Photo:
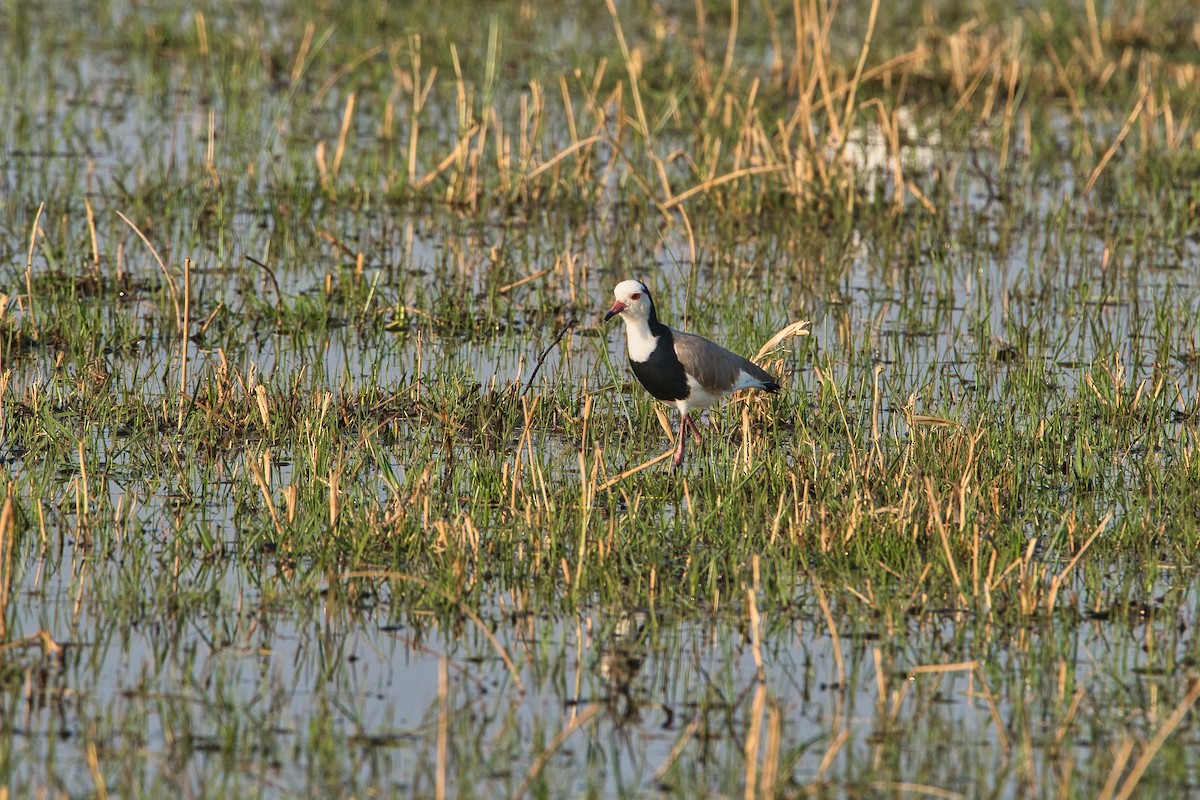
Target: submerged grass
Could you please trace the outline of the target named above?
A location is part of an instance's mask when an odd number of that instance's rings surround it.
[[[746,6],[608,4],[566,14],[518,3],[402,11],[370,2],[343,8],[97,8],[87,23],[54,4],[9,10],[0,120],[8,155],[0,220],[9,271],[0,305],[0,455],[8,487],[0,521],[0,771],[10,792],[146,795],[556,794],[1070,796],[1173,794],[1195,784],[1195,549],[1200,538],[1196,166],[1196,12],[1187,5],[1055,4],[1027,11],[996,3]],[[808,318],[813,328],[764,357],[786,392],[721,408],[680,474],[666,471],[670,421],[631,381],[615,337],[598,320],[612,283],[635,275],[654,286],[665,319],[751,353],[788,323]]]

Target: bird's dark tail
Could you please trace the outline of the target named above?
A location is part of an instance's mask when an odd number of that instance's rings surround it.
[[[774,376],[752,362],[746,359],[742,368],[752,377],[761,383],[760,389],[773,394],[780,391],[780,385],[776,380]]]

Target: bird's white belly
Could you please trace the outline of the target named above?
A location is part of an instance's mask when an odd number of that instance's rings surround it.
[[[723,397],[722,393],[712,394],[705,390],[691,375],[686,375],[690,395],[685,399],[674,401],[681,413],[687,413],[689,409],[703,409],[711,407]]]

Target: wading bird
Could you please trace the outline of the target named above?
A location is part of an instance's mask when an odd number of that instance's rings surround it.
[[[698,446],[701,435],[689,412],[710,407],[728,394],[741,389],[753,388],[775,393],[781,388],[773,376],[750,361],[700,336],[673,330],[659,321],[651,295],[645,284],[636,280],[625,280],[615,287],[613,304],[604,317],[605,322],[619,314],[625,326],[629,362],[635,375],[646,390],[659,401],[676,406],[681,415],[674,460],[676,468],[683,462],[685,434],[689,428]]]

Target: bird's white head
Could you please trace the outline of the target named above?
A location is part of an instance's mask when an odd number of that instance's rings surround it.
[[[614,302],[604,317],[606,322],[614,316],[620,314],[624,320],[648,320],[653,312],[653,305],[648,288],[640,281],[631,279],[619,283],[614,290]]]

